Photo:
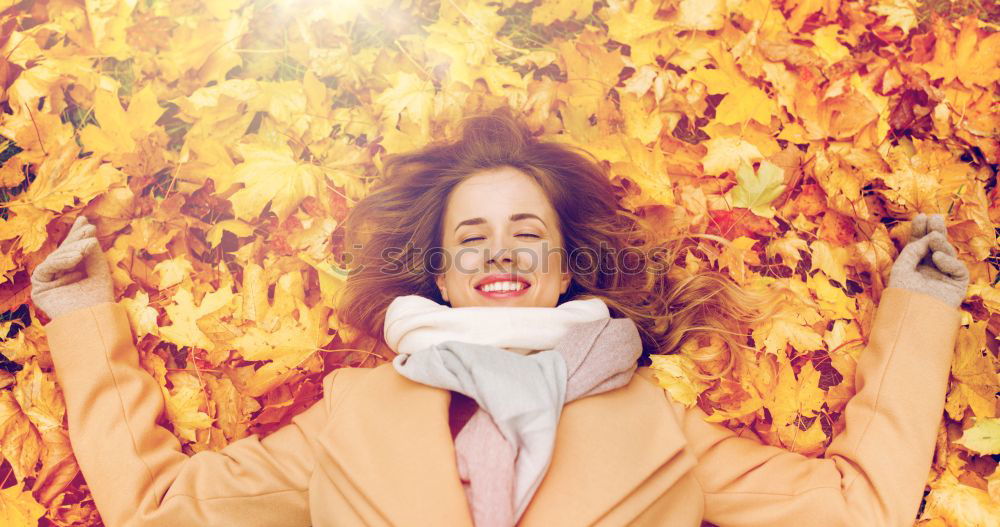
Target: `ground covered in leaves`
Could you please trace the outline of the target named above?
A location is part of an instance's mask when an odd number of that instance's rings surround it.
[[[679,402],[701,405],[717,421],[803,455],[818,456],[843,426],[840,414],[853,393],[855,366],[893,260],[909,235],[909,219],[918,212],[945,214],[950,239],[972,273],[932,475],[919,526],[1000,525],[1000,432],[997,336],[1000,332],[997,90],[1000,11],[992,1],[890,0],[493,0],[65,0],[12,2],[0,0],[0,249],[0,525],[96,525],[100,521],[69,448],[62,399],[41,325],[48,321],[29,301],[29,272],[57,246],[78,214],[90,217],[113,267],[116,294],[129,313],[141,363],[162,385],[167,423],[189,453],[221,447],[250,433],[268,434],[319,398],[322,375],[340,366],[375,366],[386,358],[344,346],[334,309],[345,275],[338,226],[353,203],[365,195],[384,156],[451,134],[462,116],[510,105],[542,136],[586,147],[605,163],[631,209],[657,223],[661,236],[697,235],[672,273],[719,269],[743,285],[783,281],[800,294],[781,314],[751,331],[757,352],[743,369],[714,384],[699,383],[692,374],[721,366],[690,359],[698,348],[721,345],[710,338],[653,359],[658,378]]]

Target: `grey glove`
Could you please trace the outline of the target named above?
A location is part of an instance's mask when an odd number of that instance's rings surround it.
[[[51,319],[72,311],[105,302],[114,302],[114,296],[110,266],[96,238],[96,229],[84,215],[77,217],[67,236],[56,250],[49,254],[34,270],[31,276],[31,301]]]
[[[963,262],[958,259],[956,249],[948,242],[943,216],[939,214],[927,215],[919,213],[913,220],[910,240],[900,253],[892,267],[887,287],[898,287],[927,294],[940,299],[949,305],[958,308],[965,297],[970,279],[969,271]]]

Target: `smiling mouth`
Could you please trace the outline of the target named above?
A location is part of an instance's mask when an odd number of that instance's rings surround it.
[[[474,287],[480,294],[489,298],[505,298],[518,296],[525,293],[532,285],[521,281],[509,280],[511,281],[496,281]]]

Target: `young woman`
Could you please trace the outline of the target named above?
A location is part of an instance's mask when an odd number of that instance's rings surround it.
[[[267,438],[245,437],[220,450],[184,455],[174,434],[156,424],[164,407],[156,381],[140,368],[125,310],[114,302],[107,263],[86,220],[78,218],[63,244],[33,272],[33,302],[52,319],[46,327],[56,373],[64,392],[74,452],[106,525],[440,526],[663,525],[696,527],[704,520],[723,526],[798,525],[851,526],[912,525],[931,463],[969,274],[946,239],[942,216],[915,216],[911,238],[895,261],[857,367],[856,394],[845,408],[846,429],[831,442],[824,458],[810,458],[737,435],[722,425],[704,422],[705,412],[674,402],[643,364],[651,353],[669,353],[698,332],[715,332],[730,344],[726,371],[739,360],[737,328],[766,316],[768,295],[743,291],[716,272],[675,280],[666,278],[674,253],[662,254],[637,218],[619,208],[614,187],[594,159],[566,145],[537,141],[505,112],[468,120],[459,139],[387,159],[383,183],[353,208],[346,224],[353,272],[344,288],[339,318],[396,353],[392,361],[373,368],[339,368],[324,378],[324,398]]]

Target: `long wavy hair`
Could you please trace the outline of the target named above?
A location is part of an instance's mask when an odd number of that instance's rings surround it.
[[[720,272],[706,271],[672,281],[667,273],[690,236],[666,241],[657,240],[645,220],[618,205],[623,189],[614,185],[600,162],[585,150],[565,144],[538,140],[507,108],[463,120],[459,139],[432,143],[419,150],[386,156],[381,176],[366,197],[353,206],[344,222],[344,263],[352,270],[338,298],[336,313],[339,323],[349,326],[347,343],[366,342],[387,350],[382,334],[387,307],[396,296],[418,294],[444,304],[430,269],[440,269],[432,258],[441,254],[443,218],[448,197],[457,184],[480,171],[503,166],[516,168],[533,178],[545,192],[559,218],[566,254],[586,254],[600,261],[570,267],[573,281],[557,303],[589,296],[603,298],[614,318],[628,317],[636,323],[644,347],[638,366],[650,365],[649,354],[676,353],[687,340],[699,334],[720,336],[728,346],[701,348],[701,355],[687,355],[698,363],[724,361],[725,367],[712,373],[694,372],[701,380],[712,381],[730,373],[742,356],[736,349],[752,350],[745,330],[774,312],[781,289],[744,289]]]

